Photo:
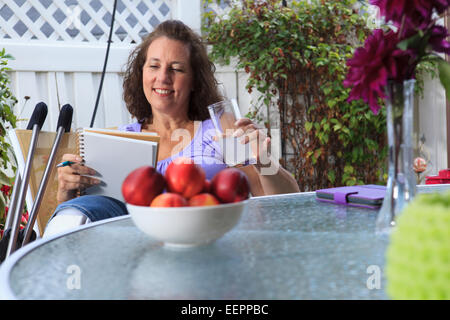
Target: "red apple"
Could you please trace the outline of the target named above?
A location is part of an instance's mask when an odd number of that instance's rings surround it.
[[[165,173],[165,176],[169,192],[177,193],[188,199],[199,193],[203,190],[205,182],[205,173],[203,169],[199,166],[195,164],[193,160],[189,158],[185,158],[181,157],[176,159],[171,163],[169,165]]]
[[[236,202],[248,199],[249,195],[250,186],[246,175],[240,170],[235,168],[228,168],[218,172],[211,181],[211,193],[217,197],[222,203],[227,203]]]
[[[189,199],[189,206],[206,206],[219,205],[220,203],[218,199],[213,195],[209,193],[200,193],[202,194],[198,194],[193,197]]]
[[[202,193],[210,193],[210,189],[211,185],[210,181],[206,179],[204,185],[204,189],[203,187]]]
[[[136,169],[129,173],[122,184],[122,192],[125,202],[135,205],[144,206],[149,206],[153,199],[158,195],[162,193],[165,187],[165,182],[164,178],[154,167],[148,166],[144,166]]]
[[[179,207],[188,206],[188,203],[186,199],[180,195],[176,193],[171,193],[167,192],[169,193],[164,193],[159,195],[153,199],[150,206],[153,207]]]

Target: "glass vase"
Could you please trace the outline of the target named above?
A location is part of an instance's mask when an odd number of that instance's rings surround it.
[[[386,90],[387,131],[388,137],[388,177],[386,194],[376,222],[377,232],[383,233],[388,232],[395,226],[396,217],[400,215],[405,206],[414,198],[416,191],[416,178],[413,169],[413,120],[414,92],[415,80],[411,79],[400,83],[392,81],[388,82]]]

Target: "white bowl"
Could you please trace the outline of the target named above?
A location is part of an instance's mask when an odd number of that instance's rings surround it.
[[[126,204],[129,213],[136,226],[142,231],[156,240],[164,242],[165,245],[176,247],[189,247],[207,244],[221,237],[235,226],[238,222],[243,213],[247,212],[248,204],[248,200],[241,202],[211,206],[181,207],[154,207],[138,206]]]

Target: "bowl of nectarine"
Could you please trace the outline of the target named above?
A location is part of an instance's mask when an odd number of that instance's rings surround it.
[[[168,246],[186,247],[207,244],[221,237],[236,225],[247,208],[247,201],[212,206],[194,207],[150,207],[138,206],[127,204],[127,208],[135,225],[142,231],[156,240],[163,242]]]
[[[189,159],[180,158],[171,163],[163,176],[150,166],[142,167],[132,171],[124,181],[122,185],[122,190],[128,211],[137,228],[154,239],[163,242],[166,246],[187,247],[202,245],[210,243],[221,237],[237,225],[241,217],[248,209],[249,186],[247,177],[240,169],[230,168],[219,171],[210,181],[205,178],[205,174],[202,168]]]

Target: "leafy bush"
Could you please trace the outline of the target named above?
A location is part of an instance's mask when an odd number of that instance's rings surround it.
[[[13,59],[11,55],[5,53],[5,49],[0,51],[0,185],[1,189],[0,194],[0,238],[2,231],[7,209],[6,205],[11,193],[11,186],[13,182],[13,178],[8,176],[5,172],[8,168],[14,170],[16,169],[14,164],[10,158],[11,153],[10,151],[11,147],[7,142],[5,138],[8,128],[16,128],[16,117],[13,112],[13,107],[17,102],[17,100],[12,93],[10,89],[10,80],[7,71],[11,70],[7,66],[8,60]]]
[[[229,64],[232,57],[237,59],[237,67],[248,73],[249,77],[246,87],[250,93],[256,89],[261,94],[259,103],[263,103],[268,111],[275,109],[279,112],[283,155],[282,164],[295,175],[301,189],[305,191],[334,186],[370,183],[384,183],[387,151],[386,142],[386,117],[384,108],[376,117],[362,101],[347,102],[349,89],[344,88],[342,83],[347,71],[346,61],[369,34],[366,18],[353,9],[354,0],[291,1],[288,7],[283,6],[281,1],[270,0],[262,1],[245,0],[231,5],[231,10],[224,16],[217,16],[212,12],[205,13],[203,29],[206,38],[211,47],[211,57],[216,63]],[[257,106],[249,116],[256,118],[263,116]],[[266,119],[266,127],[271,128],[270,120]]]

